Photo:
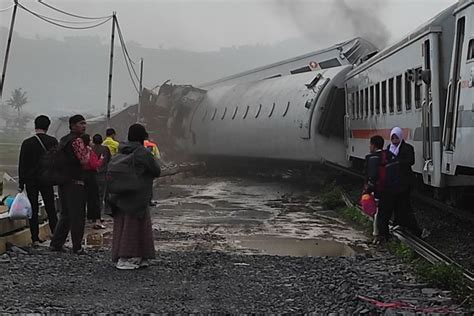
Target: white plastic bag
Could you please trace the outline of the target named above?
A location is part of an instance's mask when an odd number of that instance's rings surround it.
[[[24,191],[17,194],[10,208],[9,213],[9,217],[11,220],[30,219],[32,216],[32,209],[31,204],[27,196],[25,191]]]

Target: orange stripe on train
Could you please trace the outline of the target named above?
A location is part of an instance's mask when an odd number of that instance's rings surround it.
[[[378,135],[382,136],[384,139],[388,140],[390,139],[390,135],[391,129],[353,129],[352,131],[351,129],[352,138],[365,139],[369,139],[373,136]],[[410,129],[408,128],[404,128],[402,129],[403,131],[404,139],[410,139]]]

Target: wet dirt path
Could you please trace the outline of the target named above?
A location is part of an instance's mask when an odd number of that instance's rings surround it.
[[[257,178],[223,177],[193,177],[159,185],[155,197],[158,202],[157,207],[152,209],[152,214],[157,250],[190,250],[221,251],[242,253],[302,256],[350,256],[366,248],[367,237],[339,219],[334,212],[323,208],[318,198],[320,188],[289,182]]]

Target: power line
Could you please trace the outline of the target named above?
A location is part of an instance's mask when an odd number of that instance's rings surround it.
[[[4,12],[9,10],[15,6],[13,5],[12,5],[8,7],[3,9],[0,9],[0,12]]]
[[[124,52],[129,61],[134,74],[136,79],[139,81],[139,76],[138,76],[136,71],[133,66],[134,63],[130,56],[128,52],[124,38],[122,33],[117,19],[115,19],[121,45]]]
[[[102,25],[112,19],[112,17],[107,18],[107,19],[96,24],[90,26],[78,27],[63,25],[59,23],[54,22],[51,18],[41,15],[25,7],[21,4],[18,2],[19,7],[27,12],[40,19],[44,21],[57,26],[60,27],[68,29],[89,29],[97,27]]]
[[[109,18],[113,17],[112,16],[112,15],[100,17],[91,17],[74,14],[70,13],[55,7],[44,2],[40,0],[38,0],[39,3],[51,9],[61,13],[67,15],[78,18],[93,20],[99,20]]]

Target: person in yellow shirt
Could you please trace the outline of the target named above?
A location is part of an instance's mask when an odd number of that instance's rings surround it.
[[[111,156],[113,156],[118,153],[119,143],[119,142],[115,140],[116,133],[114,129],[112,128],[108,128],[106,131],[106,137],[102,144],[103,145],[108,147],[110,152]]]

